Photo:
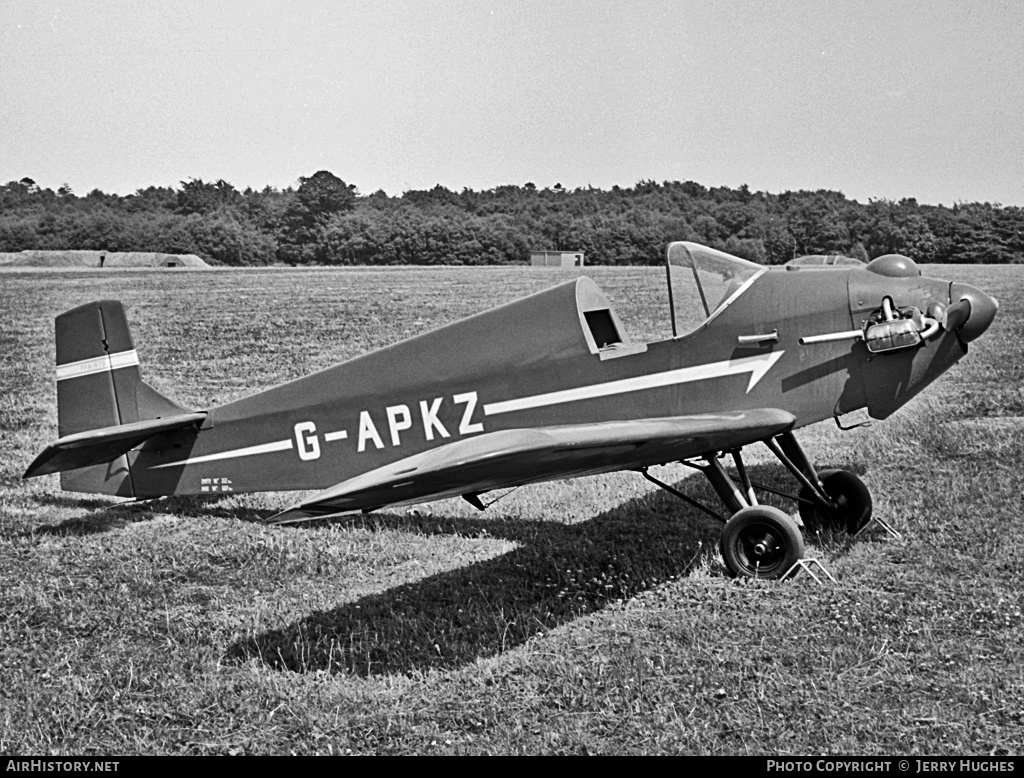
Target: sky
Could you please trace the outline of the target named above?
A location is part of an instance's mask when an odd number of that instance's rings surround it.
[[[456,191],[533,183],[539,187],[629,187],[642,180],[692,180],[707,186],[748,186],[755,191],[834,189],[857,201],[911,197],[930,204],[980,201],[1024,207],[1024,4],[1018,0],[827,0],[504,0],[203,0],[0,0],[0,183],[30,177],[43,187],[127,194],[149,186],[180,187],[182,180],[226,180],[240,189],[296,186],[299,178],[327,169],[366,194],[382,189],[391,195],[441,185]]]

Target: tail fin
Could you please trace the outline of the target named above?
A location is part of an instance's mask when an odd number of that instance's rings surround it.
[[[117,301],[105,300],[89,303],[59,315],[56,320],[56,367],[59,437],[64,437],[85,431],[134,423],[139,421],[190,413],[186,409],[160,394],[141,379],[138,357],[133,344],[123,306]],[[107,464],[87,467],[61,474],[61,486],[66,490],[134,496],[129,465],[124,455]]]

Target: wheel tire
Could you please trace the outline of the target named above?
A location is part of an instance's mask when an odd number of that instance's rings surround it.
[[[768,579],[780,579],[804,554],[804,545],[802,535],[794,520],[777,508],[766,506],[753,506],[742,509],[734,514],[726,524],[721,536],[720,547],[726,565],[733,577],[754,577]]]
[[[855,534],[866,525],[872,516],[873,506],[870,492],[857,475],[847,470],[824,470],[819,475],[826,493],[837,505],[837,509],[829,510],[818,505],[799,502],[799,514],[805,526],[812,532],[837,531],[844,530],[851,534]],[[812,499],[812,495],[806,487],[802,487],[798,496],[805,499]]]

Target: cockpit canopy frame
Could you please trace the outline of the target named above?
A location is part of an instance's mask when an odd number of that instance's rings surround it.
[[[673,338],[678,338],[706,325],[723,311],[759,277],[768,271],[766,267],[693,242],[677,241],[669,244],[666,254],[666,266]],[[696,327],[683,327],[684,322],[693,320],[695,312],[702,321]]]

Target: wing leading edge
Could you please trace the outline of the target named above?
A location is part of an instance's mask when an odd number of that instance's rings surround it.
[[[778,409],[757,409],[737,412],[500,431],[461,440],[407,458],[340,483],[268,519],[269,523],[287,523],[308,520],[345,512],[424,502],[549,480],[639,468],[676,461],[708,452],[735,448],[788,431],[795,423],[794,414]]]

